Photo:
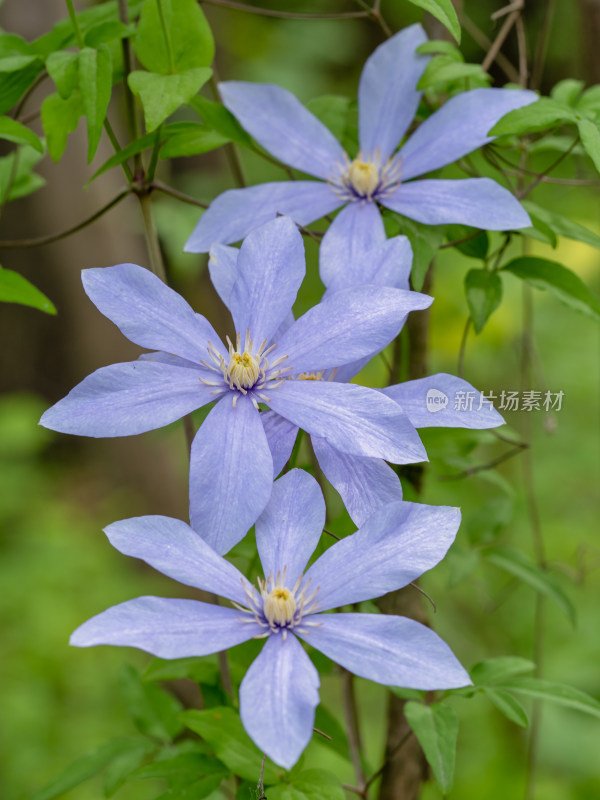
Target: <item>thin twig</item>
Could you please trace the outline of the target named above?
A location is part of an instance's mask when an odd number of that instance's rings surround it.
[[[579,136],[577,136],[567,151],[564,152],[547,168],[546,173],[550,172],[558,166],[563,160],[569,156],[571,152],[578,143],[579,141]],[[543,176],[540,176],[533,181],[528,186],[517,193],[517,197],[520,201],[528,195],[542,182]]]
[[[555,0],[546,0],[544,15],[539,34],[536,47],[536,51],[531,78],[530,88],[534,90],[538,88],[541,81],[549,37],[555,6]]]
[[[423,590],[416,582],[411,582],[409,585],[414,588],[428,600],[431,604],[435,613],[437,613],[437,607],[434,601],[428,593]]]
[[[492,42],[463,11],[461,17],[462,26],[476,43],[484,50],[487,51],[491,48]],[[519,73],[512,64],[509,59],[499,51],[496,56],[496,62],[510,80],[515,83],[519,83]]]
[[[326,533],[338,541],[340,541],[341,537],[340,537],[331,531],[325,528],[324,527],[323,532]]]
[[[122,191],[108,203],[90,217],[77,225],[60,233],[28,239],[0,241],[0,249],[13,249],[34,247],[48,244],[67,237],[90,225],[94,222],[131,193],[131,189],[127,188]]]
[[[494,61],[507,36],[520,14],[520,10],[517,10],[510,13],[507,17],[498,34],[481,65],[483,71],[487,72]]]
[[[147,184],[148,188],[154,189],[177,199],[185,203],[199,207],[204,209],[208,209],[208,204],[197,200],[194,198],[156,179]]]
[[[344,711],[345,715],[352,761],[357,781],[360,786],[365,786],[365,778],[361,761],[361,746],[356,698],[354,688],[354,675],[346,669],[343,674],[343,689]]]
[[[313,731],[330,741],[332,741],[332,737],[327,734],[319,729],[315,727],[313,727]]]
[[[505,461],[529,448],[528,444],[522,443],[494,459],[484,464],[474,466],[457,473],[450,475],[438,476],[438,481],[451,481],[464,479],[480,472],[492,469]]]
[[[228,142],[224,147],[231,171],[238,187],[243,188],[247,185],[244,175],[241,160],[237,148],[233,142]],[[210,79],[210,84],[215,100],[222,104],[223,102],[218,86],[219,77],[215,66],[213,63],[212,71],[212,75]]]
[[[365,789],[368,789],[375,780],[381,775],[388,764],[398,753],[411,736],[413,735],[413,731],[409,729],[398,744],[386,759],[379,769],[369,777],[365,784]]]
[[[457,371],[460,378],[464,378],[464,363],[467,340],[472,324],[471,316],[469,315],[465,324],[459,350],[458,367]]]
[[[528,78],[527,49],[525,28],[522,15],[518,15],[515,26],[517,37],[519,64],[519,82],[522,87],[526,89]]]
[[[265,795],[264,786],[264,768],[266,756],[264,753],[262,758],[260,774],[259,781],[257,785],[257,790],[260,791],[260,795],[256,800],[267,800],[267,796]]]

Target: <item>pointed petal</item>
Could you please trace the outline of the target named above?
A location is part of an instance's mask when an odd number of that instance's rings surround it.
[[[132,435],[159,428],[172,422],[215,399],[211,392],[214,387],[207,386],[200,381],[200,377],[209,377],[209,371],[169,365],[155,361],[139,361],[109,365],[97,370],[72,389],[68,395],[45,412],[40,421],[43,426],[60,432],[93,437],[108,437]]]
[[[377,48],[364,64],[359,86],[359,134],[360,146],[364,154],[372,154],[378,147],[384,161],[390,156],[408,128],[416,112],[421,94],[415,88],[429,60],[427,56],[416,54],[416,48],[428,40],[421,25],[417,24],[404,29]]]
[[[274,410],[311,434],[325,438],[335,448],[348,453],[385,459],[394,463],[411,463],[427,460],[426,453],[414,428],[403,413],[398,414],[399,406],[378,391],[353,384],[304,380],[287,380],[271,394],[270,406]]]
[[[371,282],[362,278],[369,268],[369,264],[373,259],[373,252],[384,242],[386,237],[379,209],[375,202],[351,202],[343,209],[333,221],[322,240],[319,253],[319,266],[321,279],[326,287],[333,289]]]
[[[380,202],[388,208],[424,224],[436,225],[443,224],[463,224],[489,230],[502,230],[517,229],[530,226],[529,216],[514,196],[507,190],[488,177],[456,180],[419,180],[403,184],[392,194]]]
[[[409,290],[409,278],[413,261],[413,252],[410,242],[406,236],[401,235],[386,240],[376,252],[367,272],[368,282],[382,286],[389,286],[404,290]]]
[[[183,249],[187,252],[208,252],[213,244],[218,243],[228,244],[242,240],[250,231],[281,214],[289,216],[299,225],[305,226],[339,208],[343,203],[327,183],[316,181],[290,181],[270,183],[239,189],[228,190],[214,200],[201,217]]]
[[[104,644],[135,647],[164,659],[169,659],[207,655],[224,650],[246,641],[264,631],[256,622],[245,623],[241,611],[187,599],[162,598],[147,596],[128,601],[110,608],[87,621],[74,631],[70,639],[71,644],[80,647],[85,647]]]
[[[277,764],[287,769],[294,765],[312,737],[315,709],[319,702],[319,675],[305,651],[293,634],[288,634],[284,642],[282,634],[268,637],[263,649],[248,670],[240,686],[240,714],[244,727],[257,746]]]
[[[245,536],[265,507],[271,494],[273,467],[269,448],[259,414],[248,398],[239,395],[236,408],[232,406],[233,393],[228,393],[210,412],[195,437],[192,445],[190,467],[190,523],[217,553],[224,554]]]
[[[214,287],[224,304],[229,308],[230,300],[233,287],[238,277],[237,266],[237,261],[239,254],[239,249],[234,247],[219,244],[215,244],[210,249],[210,254],[208,265],[210,276]]]
[[[125,336],[140,346],[155,350],[162,350],[196,362],[205,359],[207,342],[211,341],[216,346],[220,346],[219,337],[206,319],[193,311],[186,301],[147,269],[133,264],[121,264],[113,267],[87,269],[82,272],[82,280],[86,293],[101,312],[117,325]]]
[[[475,429],[492,428],[504,424],[504,420],[487,399],[470,384],[462,379],[445,373],[440,373],[417,380],[409,381],[385,388],[382,392],[398,403],[416,428],[435,427],[455,427]]]
[[[303,237],[290,217],[280,217],[269,222],[248,234],[241,246],[237,263],[238,276],[230,295],[230,306],[236,329],[244,336],[248,329],[257,347],[263,340],[270,340],[291,310],[306,271]]]
[[[247,605],[247,597],[244,587],[251,591],[252,587],[237,568],[217,554],[198,533],[181,520],[156,515],[140,517],[118,521],[106,527],[104,531],[112,545],[123,554],[143,560],[155,569],[180,582],[237,602],[242,605]]]
[[[295,322],[279,341],[275,355],[279,353],[289,355],[285,365],[293,367],[293,374],[339,366],[379,352],[398,334],[408,313],[429,307],[433,298],[423,294],[386,287],[364,285],[341,290],[327,295],[318,305],[314,306]]]
[[[282,162],[314,176],[327,179],[331,173],[335,162],[343,160],[344,152],[340,144],[327,127],[322,123],[290,92],[276,85],[230,81],[219,84],[224,104],[259,144]]]
[[[460,510],[452,507],[439,507],[400,501],[378,508],[357,532],[335,543],[308,570],[306,577],[312,578],[312,586],[321,586],[317,599],[320,611],[378,597],[407,585],[440,562],[454,540],[460,524]]]
[[[538,98],[535,92],[519,90],[494,88],[479,88],[454,96],[422,123],[400,150],[402,161],[402,180],[405,181],[449,164],[496,138],[487,136],[488,132],[507,112],[535,102]]]
[[[273,411],[261,412],[260,418],[263,425],[273,460],[273,479],[277,477],[291,456],[298,432],[298,428],[283,417],[277,414]]]
[[[308,643],[348,670],[361,677],[383,684],[423,690],[431,690],[462,687],[472,684],[469,677],[448,646],[432,630],[411,619],[387,615],[356,613],[339,613],[318,616],[321,627],[311,627],[308,634],[298,634]]]
[[[323,495],[316,480],[304,470],[293,469],[274,483],[270,501],[256,523],[256,538],[258,550],[265,577],[271,574],[275,577],[286,568],[286,585],[292,587],[303,572],[309,559],[316,547],[323,530],[326,510]]]
[[[342,453],[332,447],[322,438],[314,436],[312,440],[314,451],[324,475],[339,493],[350,516],[356,525],[361,525],[380,507],[389,503],[402,500],[402,490],[399,477],[389,465],[381,459],[369,458]]]

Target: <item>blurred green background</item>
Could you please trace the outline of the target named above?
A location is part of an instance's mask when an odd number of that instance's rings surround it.
[[[2,263],[30,277],[59,307],[56,319],[19,306],[1,308],[0,484],[0,613],[3,634],[0,643],[0,797],[24,798],[79,756],[113,736],[134,732],[119,689],[122,664],[146,665],[149,656],[116,648],[70,649],[69,632],[91,615],[141,593],[180,597],[186,590],[111,549],[100,529],[109,522],[144,512],[187,516],[187,454],[181,425],[128,440],[83,440],[53,434],[36,425],[42,411],[93,369],[113,361],[130,359],[138,352],[91,305],[80,288],[79,269],[124,261],[147,262],[137,210],[132,198],[91,228],[46,248],[4,252]],[[539,411],[506,414],[512,436],[531,435],[535,485],[549,562],[578,610],[575,628],[557,604],[546,604],[544,676],[600,696],[599,582],[600,331],[595,323],[542,292],[535,292],[534,389],[565,392],[561,411],[551,414]],[[534,592],[480,557],[482,545],[493,540],[533,554],[520,455],[465,480],[442,481],[442,475],[493,459],[507,448],[487,433],[425,431],[423,437],[431,456],[423,502],[462,506],[463,525],[449,557],[422,582],[438,606],[432,622],[467,667],[484,658],[512,654],[532,658]],[[204,5],[216,37],[219,77],[279,83],[304,100],[335,93],[354,97],[362,62],[381,39],[379,28],[365,20],[305,21],[271,19]],[[461,721],[455,785],[449,797],[460,800],[521,798],[525,782],[527,732],[509,722],[483,698],[452,700]],[[61,164],[41,163],[47,185],[34,195],[3,209],[1,239],[41,235],[72,226],[112,196],[120,176],[110,173],[82,192],[83,184],[110,153],[107,145],[90,168],[85,165],[85,136],[81,125]],[[599,722],[576,712],[547,706],[543,710],[537,797],[544,800],[592,800],[600,796]],[[479,336],[471,336],[466,349],[465,377],[482,391],[519,389],[522,286],[507,274],[502,305]],[[158,197],[154,206],[173,284],[222,331],[229,332],[226,315],[209,285],[204,258],[180,252],[198,216],[198,209]],[[457,372],[458,351],[467,312],[463,289],[464,274],[477,263],[450,248],[437,257],[432,294],[430,371]],[[578,77],[591,84],[600,80],[600,58],[593,44],[600,22],[591,12],[593,2],[556,3],[543,90],[565,77]],[[223,150],[173,163],[163,178],[205,202],[234,185]],[[533,194],[535,202],[569,216],[600,234],[598,188],[542,185]],[[32,39],[65,15],[63,2],[31,3],[5,0],[0,11],[1,27]],[[358,689],[367,756],[373,771],[381,764],[385,730],[386,690],[359,679]],[[600,294],[600,253],[589,246],[564,239],[556,251],[537,242],[532,252],[563,262]],[[352,784],[351,762],[331,754],[317,739],[307,748],[306,765],[327,767]],[[398,0],[383,2],[383,11],[394,30],[423,18],[418,9]],[[300,312],[320,297],[315,244],[308,240],[309,276],[297,304]],[[500,3],[464,0],[464,10],[490,38],[496,29],[489,19]],[[244,152],[243,165],[249,183],[282,178],[275,168]],[[342,719],[339,680],[326,675],[321,696],[330,712]],[[122,800],[157,797],[160,783],[138,781],[119,790]],[[527,3],[527,30],[535,42],[544,2]],[[361,376],[373,386],[385,384],[386,368],[379,358]],[[70,793],[78,800],[101,797],[101,780],[95,779]],[[481,61],[484,53],[466,32],[461,48],[467,61]],[[583,160],[557,170],[556,175],[590,177],[589,165]],[[285,2],[286,10],[325,11],[325,2]],[[332,525],[347,526],[339,499],[331,492]],[[421,794],[427,800],[442,797],[433,782]],[[541,153],[534,168],[544,169],[554,155]],[[347,10],[353,4],[331,1],[326,10]],[[515,46],[510,37],[502,51],[514,58]],[[122,110],[117,100],[111,113],[118,118]],[[427,19],[433,37],[441,31]]]

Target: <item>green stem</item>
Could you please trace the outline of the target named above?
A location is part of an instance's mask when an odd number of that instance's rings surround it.
[[[304,431],[300,429],[297,436],[290,458],[284,468],[284,474],[288,472],[295,467],[297,462],[300,449],[303,437]]]
[[[124,66],[123,83],[126,111],[131,140],[136,140],[139,135],[139,127],[136,113],[134,97],[128,85],[128,77],[131,72],[133,60],[130,37],[125,37],[121,40]],[[129,18],[127,0],[118,0],[119,18],[124,25],[129,25]],[[137,174],[141,172],[142,166],[141,154],[139,153],[134,155],[134,173]]]
[[[147,172],[146,180],[151,183],[154,179],[154,178],[158,162],[158,158],[161,145],[161,134],[162,124],[156,131],[156,136],[154,146],[152,152],[149,166]]]
[[[79,24],[73,4],[73,0],[66,0],[66,3],[70,20],[74,30],[79,48],[84,48],[85,46],[84,40]]]
[[[143,192],[138,195],[143,218],[146,242],[152,271],[162,280],[166,283],[166,271],[163,259],[157,232],[153,219],[151,199],[149,193]]]

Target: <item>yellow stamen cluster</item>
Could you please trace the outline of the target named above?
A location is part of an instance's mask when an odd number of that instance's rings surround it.
[[[361,150],[352,162],[345,153],[342,161],[335,164],[335,174],[328,181],[334,192],[340,197],[347,201],[370,201],[387,196],[393,192],[400,183],[401,175],[401,158],[399,154],[392,155],[384,164],[379,148],[375,148],[374,152],[365,154]]]
[[[263,606],[264,614],[268,622],[272,625],[285,625],[293,622],[296,610],[296,602],[293,594],[286,587],[275,587],[267,596],[264,601]]]
[[[364,161],[360,158],[356,158],[347,169],[346,174],[347,182],[350,183],[357,193],[361,196],[371,199],[379,183],[379,169],[372,162]]]

